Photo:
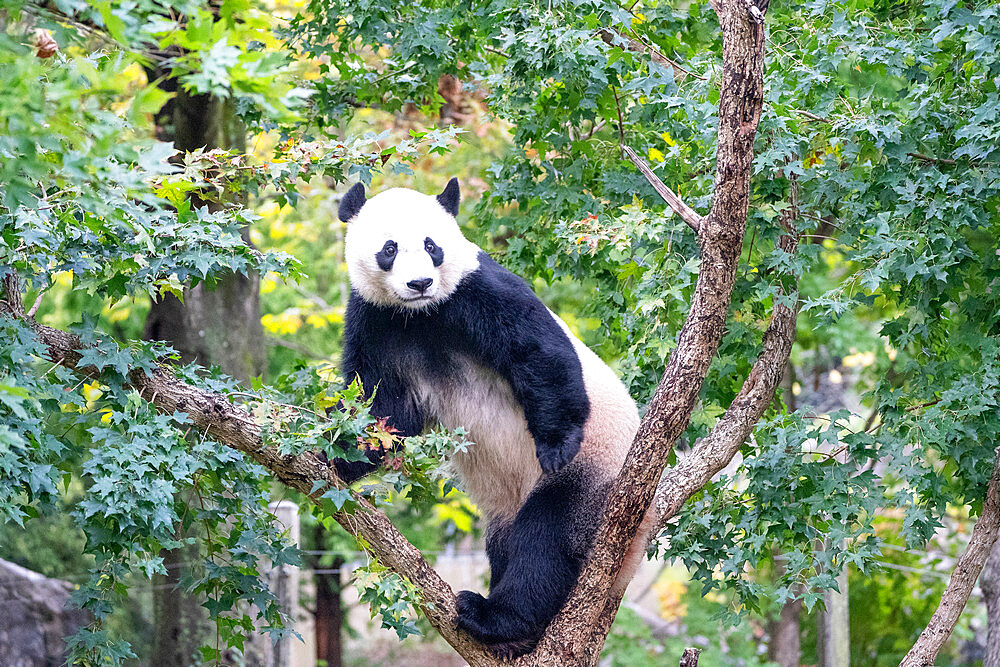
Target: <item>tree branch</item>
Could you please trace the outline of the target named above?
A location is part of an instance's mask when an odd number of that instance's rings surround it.
[[[901,662],[899,667],[923,667],[933,665],[940,650],[950,636],[964,608],[995,542],[1000,528],[1000,448],[998,446],[992,475],[987,490],[981,514],[974,527],[968,547],[959,559],[937,609],[913,646]]]
[[[678,216],[693,230],[698,233],[703,217],[687,205],[669,188],[631,148],[623,144],[622,149],[625,155],[640,171],[653,188]]]
[[[674,516],[688,499],[707,484],[711,478],[729,463],[749,436],[771,402],[779,384],[795,338],[797,309],[775,302],[770,323],[764,335],[762,350],[737,396],[709,434],[671,468],[665,472],[658,485],[656,508],[658,530],[662,530],[668,520]],[[779,240],[779,247],[790,254],[796,252],[798,243],[797,238],[784,234]]]
[[[195,427],[221,444],[242,452],[272,472],[279,481],[316,501],[323,490],[312,493],[314,482],[321,481],[332,487],[344,487],[332,467],[312,452],[295,455],[283,455],[275,448],[264,445],[261,428],[251,413],[219,394],[208,392],[179,380],[168,367],[158,366],[149,377],[141,369],[129,372],[128,382],[140,395],[165,414],[185,412]],[[351,534],[364,541],[368,549],[384,565],[412,582],[420,591],[422,611],[435,629],[472,665],[494,665],[498,662],[475,640],[457,628],[455,596],[452,590],[429,565],[418,550],[405,538],[386,516],[364,498],[355,496],[357,507],[352,513],[335,513],[334,519]],[[39,340],[47,349],[47,358],[87,377],[97,378],[100,372],[94,366],[80,366],[81,353],[87,346],[75,335],[36,322],[26,317],[16,274],[11,270],[2,278],[7,300],[0,300],[0,314],[24,320],[32,326]]]
[[[714,2],[723,36],[723,78],[720,95],[715,195],[711,212],[700,221],[698,235],[701,248],[701,266],[688,317],[656,391],[615,484],[611,490],[590,558],[562,611],[554,618],[533,659],[550,660],[552,664],[595,664],[623,591],[615,586],[625,555],[647,515],[673,443],[687,426],[709,366],[723,334],[747,219],[754,139],[763,104],[764,26],[752,20],[740,0],[720,0]]]
[[[606,28],[598,29],[598,34],[605,43],[614,46],[620,46],[629,51],[648,55],[652,61],[674,70],[674,77],[677,83],[682,83],[687,76],[691,76],[700,80],[706,80],[706,78],[687,70],[675,61],[665,56],[652,46],[628,36],[617,30]]]
[[[699,657],[702,649],[690,647],[684,649],[684,650],[679,663],[679,667],[698,667]]]

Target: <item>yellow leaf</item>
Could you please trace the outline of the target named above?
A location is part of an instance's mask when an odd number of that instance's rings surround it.
[[[663,162],[665,159],[663,152],[655,148],[651,147],[648,152],[649,160],[657,162]]]
[[[337,404],[337,398],[329,396],[325,391],[321,391],[314,396],[314,401],[318,409],[324,410]]]
[[[323,328],[327,326],[327,320],[322,316],[315,314],[309,314],[306,319],[306,323],[318,329]]]
[[[276,218],[281,209],[277,202],[272,201],[264,204],[257,209],[257,214],[264,218]]]
[[[82,388],[81,393],[88,402],[92,402],[98,400],[104,395],[99,382],[95,381],[93,382],[84,384]]]
[[[668,132],[665,131],[660,134],[661,137],[668,146],[672,147],[677,145],[676,141],[674,140]]]

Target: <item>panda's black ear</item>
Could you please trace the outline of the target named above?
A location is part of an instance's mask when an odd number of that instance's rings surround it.
[[[343,222],[347,222],[355,216],[366,202],[365,189],[363,183],[358,182],[342,198],[339,206],[338,215],[339,219]]]
[[[435,198],[450,215],[457,217],[460,199],[460,191],[458,179],[453,177],[448,183],[442,193]]]

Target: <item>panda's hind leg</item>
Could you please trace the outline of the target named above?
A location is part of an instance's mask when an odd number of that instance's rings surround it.
[[[458,597],[458,625],[499,654],[510,656],[522,654],[533,649],[556,613],[560,610],[577,578],[592,541],[606,485],[598,485],[592,470],[578,459],[556,473],[543,476],[513,520],[508,523],[490,526],[486,546],[491,566],[491,584],[488,599],[473,591],[462,591]]]

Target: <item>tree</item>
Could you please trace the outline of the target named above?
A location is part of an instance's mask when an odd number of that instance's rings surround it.
[[[153,300],[146,320],[144,339],[168,343],[177,351],[182,362],[216,366],[248,387],[251,378],[260,376],[264,369],[265,348],[259,308],[259,275],[233,273],[220,277],[212,289],[203,284],[185,291],[183,300],[169,292]],[[236,116],[233,102],[211,94],[190,94],[171,74],[170,68],[146,70],[150,80],[160,81],[159,87],[173,95],[156,114],[156,138],[183,152],[218,149],[242,153],[246,151],[245,129]],[[152,644],[153,659],[164,664],[185,664],[212,635],[201,599],[184,592],[182,582],[190,576],[186,563],[199,561],[199,546],[194,544],[187,548],[164,551],[163,562],[168,574],[154,578],[154,632]],[[244,242],[250,243],[248,228],[240,230]],[[203,205],[194,193],[194,205]],[[190,532],[177,537],[190,537]]]
[[[260,508],[271,476],[314,500],[319,512],[361,538],[384,577],[375,605],[402,635],[412,630],[397,610],[411,602],[472,665],[499,662],[454,627],[454,595],[377,507],[384,499],[378,490],[343,488],[315,449],[335,457],[361,438],[382,443],[392,439],[366,416],[355,386],[333,396],[316,369],[299,368],[247,394],[225,379],[163,366],[162,350],[121,347],[87,327],[73,334],[32,322],[21,285],[43,289],[54,267],[73,267],[76,282],[112,299],[142,289],[155,295],[234,270],[295,271],[285,257],[254,252],[238,241],[240,207],[211,211],[184,205],[182,194],[206,183],[255,189],[267,178],[290,203],[302,175],[367,176],[383,162],[403,171],[419,144],[440,151],[450,135],[436,130],[386,148],[325,135],[349,109],[371,105],[392,111],[412,102],[433,106],[441,74],[483,81],[491,111],[513,123],[512,150],[490,170],[493,189],[476,210],[480,233],[524,276],[584,279],[594,292],[592,311],[604,323],[605,353],[621,357],[632,391],[648,405],[639,435],[609,501],[590,560],[569,602],[524,664],[595,664],[620,600],[607,593],[624,549],[655,496],[655,512],[671,538],[659,551],[684,561],[698,579],[733,591],[742,610],[756,608],[768,592],[779,604],[799,595],[811,607],[845,564],[868,569],[879,551],[871,518],[886,507],[904,511],[903,536],[912,545],[928,539],[950,502],[981,512],[972,543],[943,599],[942,612],[915,648],[918,661],[932,660],[954,623],[997,531],[993,450],[998,425],[985,418],[998,401],[997,263],[990,240],[998,226],[996,157],[994,11],[948,3],[882,8],[858,1],[769,10],[766,3],[719,0],[713,21],[701,3],[683,9],[591,3],[543,8],[493,2],[462,6],[315,3],[287,27],[295,45],[326,60],[308,109],[310,140],[280,148],[278,159],[262,166],[221,154],[188,155],[179,174],[145,152],[111,146],[106,116],[86,116],[87,131],[105,139],[94,148],[77,128],[44,126],[25,106],[7,102],[22,138],[15,170],[5,171],[5,275],[5,420],[16,452],[0,507],[17,519],[54,499],[60,442],[45,421],[100,419],[86,411],[56,412],[76,400],[71,371],[98,379],[107,390],[80,521],[100,558],[82,599],[97,614],[97,625],[75,639],[78,653],[119,659],[128,650],[101,632],[101,614],[121,591],[121,574],[134,566],[158,572],[156,557],[186,508],[156,501],[181,489],[213,494],[220,508],[204,519],[211,559],[199,581],[226,641],[237,645],[249,630],[237,602],[255,603],[273,633],[286,630],[254,571],[257,556],[290,559]],[[871,420],[769,408],[796,338],[830,340],[867,327],[891,347],[865,398],[874,410]],[[11,49],[11,88],[45,85],[48,119],[73,107],[72,78],[21,47]],[[435,435],[410,440],[401,468],[384,476],[388,487],[430,496],[427,473],[450,445]],[[785,569],[767,592],[751,577],[752,567],[776,550],[787,556]],[[219,83],[188,68],[189,84],[253,92],[244,78]],[[255,52],[212,41],[204,56],[251,61]],[[118,461],[151,450],[164,464],[137,471]],[[147,244],[167,250],[157,265],[142,266]],[[72,169],[80,145],[93,172]],[[713,479],[739,453],[739,472]],[[129,164],[133,178],[120,187],[121,170],[104,165]],[[774,49],[765,64],[765,12]],[[203,436],[193,447],[182,437],[190,428]],[[830,236],[821,244],[798,244],[814,235]]]

